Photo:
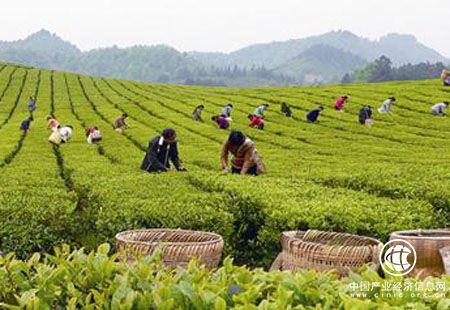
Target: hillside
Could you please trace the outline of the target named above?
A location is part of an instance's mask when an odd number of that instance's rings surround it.
[[[207,65],[224,66],[230,66],[237,65],[241,66],[264,65],[270,69],[280,66],[312,47],[318,45],[326,45],[349,52],[369,61],[384,55],[392,59],[396,65],[429,61],[430,62],[439,62],[450,63],[448,59],[432,49],[425,46],[419,42],[414,36],[410,35],[390,34],[381,38],[377,41],[372,41],[358,36],[348,31],[333,31],[321,35],[298,39],[267,43],[256,44],[248,46],[228,54],[220,53],[192,53],[192,57]]]
[[[274,69],[273,72],[280,74],[284,74],[288,76],[295,76],[302,77],[302,79],[297,81],[298,84],[330,83],[333,82],[335,83],[340,81],[343,72],[350,72],[365,65],[366,64],[366,60],[343,50],[326,45],[315,45],[292,59],[281,66]]]
[[[136,228],[171,227],[215,231],[223,236],[227,245],[225,254],[234,256],[236,263],[254,266],[269,266],[279,249],[279,234],[286,230],[312,228],[361,234],[386,240],[390,232],[403,229],[441,227],[449,224],[450,192],[450,144],[448,138],[450,124],[447,118],[432,117],[429,112],[431,105],[448,97],[450,93],[436,81],[327,87],[254,89],[187,87],[103,79],[3,64],[0,69],[0,214],[2,221],[0,228],[0,251],[5,252],[15,251],[24,256],[33,251],[46,251],[61,242],[92,248],[105,241],[112,241],[116,232]],[[244,177],[221,174],[218,160],[222,144],[230,132],[218,130],[209,118],[228,102],[235,103],[232,128],[242,130],[255,142],[266,163],[268,174],[260,177]],[[141,172],[139,168],[149,140],[168,126],[178,131],[180,154],[188,173],[149,174]],[[391,115],[375,115],[374,127],[363,127],[356,122],[361,104],[369,103],[377,107],[387,96],[394,94],[398,100]],[[74,138],[67,144],[54,148],[47,140],[48,134],[45,117],[53,112],[62,123],[74,126]],[[246,115],[262,102],[270,102],[265,131],[247,128]],[[21,121],[28,116],[27,100],[30,95],[36,95],[38,108],[29,133],[23,136],[18,129]],[[98,146],[86,144],[84,129],[90,125],[98,125],[105,139]],[[322,102],[326,107],[319,125],[304,122],[304,112]],[[111,129],[112,120],[124,112],[128,113],[131,128],[122,136]],[[345,113],[337,113],[331,108],[335,98],[345,92],[352,97]],[[200,103],[205,104],[204,123],[193,122],[190,117],[192,110]],[[279,111],[280,101],[290,102],[295,118],[287,119]]]
[[[311,80],[330,83],[340,79],[345,73],[349,73],[382,55],[386,55],[397,65],[406,63],[437,62],[449,63],[448,59],[417,41],[413,36],[407,35],[392,34],[375,41],[368,40],[346,31],[331,32],[318,36],[286,41],[252,45],[228,54],[218,53],[181,52],[169,46],[161,45],[120,48],[116,46],[81,52],[76,46],[45,30],[42,30],[22,40],[10,42],[0,42],[0,60],[49,69],[75,72],[96,76],[165,83],[244,87],[260,87],[296,85],[300,83],[310,84]]]

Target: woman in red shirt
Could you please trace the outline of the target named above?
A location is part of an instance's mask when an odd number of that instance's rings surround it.
[[[249,114],[248,116],[249,122],[249,126],[253,128],[257,128],[263,130],[264,128],[264,119],[256,115],[253,115]]]
[[[346,95],[342,96],[337,100],[336,101],[334,106],[336,110],[341,111],[344,109],[344,104],[348,101],[349,97]]]

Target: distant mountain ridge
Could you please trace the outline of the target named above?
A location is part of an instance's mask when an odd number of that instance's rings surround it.
[[[378,41],[372,41],[358,36],[348,31],[333,31],[321,35],[300,39],[251,45],[228,54],[222,53],[201,53],[195,52],[189,53],[193,58],[208,65],[221,66],[232,66],[236,64],[247,66],[258,65],[264,64],[267,68],[273,68],[279,66],[300,54],[310,48],[316,45],[326,45],[349,52],[369,61],[384,55],[390,58],[395,64],[399,65],[408,63],[431,62],[443,62],[448,63],[450,60],[445,57],[434,50],[422,44],[412,35],[390,34],[380,38]]]
[[[339,80],[342,76],[342,72],[346,72],[354,70],[365,65],[368,62],[363,58],[348,52],[344,50],[327,45],[319,44],[320,45],[315,45],[302,52],[302,53],[279,66],[273,69],[273,72],[290,76],[298,76],[302,78],[301,80],[297,80],[298,83],[305,84],[314,84],[322,82]]]
[[[236,86],[281,86],[291,84],[329,83],[336,82],[344,74],[352,71],[383,55],[387,56],[397,65],[408,63],[431,62],[450,63],[448,59],[417,41],[415,37],[410,35],[391,34],[374,41],[359,37],[349,31],[336,31],[301,39],[251,45],[228,54],[224,53],[182,52],[165,45],[145,46],[135,46],[127,48],[109,47],[83,52],[75,45],[46,30],[42,30],[24,39],[10,42],[0,41],[0,60],[58,70],[64,70],[98,76],[166,83],[219,85]]]

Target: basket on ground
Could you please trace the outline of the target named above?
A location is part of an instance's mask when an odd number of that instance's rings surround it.
[[[218,234],[207,232],[183,230],[159,229],[148,229],[146,230],[139,230],[122,232],[116,235],[116,242],[118,251],[127,255],[129,260],[133,260],[137,257],[150,255],[158,249],[162,250],[162,257],[163,261],[166,266],[186,266],[192,258],[196,258],[199,263],[204,265],[210,269],[217,268],[219,262],[222,254],[223,244],[223,238]]]
[[[430,276],[439,276],[445,273],[443,260],[440,252],[441,248],[450,247],[450,230],[413,230],[409,231],[401,231],[393,232],[390,236],[390,240],[399,239],[407,241],[414,247],[417,255],[417,259],[415,267],[409,275],[416,276],[423,278]]]
[[[374,269],[378,269],[380,265],[378,257],[383,245],[380,241],[372,238],[343,233],[327,232],[312,230],[305,231],[290,231],[282,233],[282,251],[275,260],[272,265],[271,270],[285,270],[298,271],[304,269],[314,269],[318,271],[335,270],[341,276],[347,275],[349,271],[358,269],[364,265],[371,263]]]

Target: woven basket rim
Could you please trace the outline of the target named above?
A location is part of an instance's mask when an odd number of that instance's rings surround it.
[[[207,245],[217,243],[223,243],[223,239],[222,236],[216,233],[203,231],[186,230],[182,229],[138,229],[136,230],[130,230],[119,232],[115,237],[116,241],[122,242],[130,244],[137,244],[154,245],[163,244],[167,246],[184,245],[182,246],[195,245]],[[139,233],[141,232],[171,232],[194,233],[214,237],[214,239],[206,241],[186,242],[161,241],[152,242],[148,241],[143,241],[128,239],[124,238],[128,235],[134,233]]]
[[[450,230],[442,229],[432,229],[424,230],[416,229],[418,230],[414,230],[396,231],[391,233],[390,235],[390,239],[400,239],[404,238],[407,240],[412,240],[410,239],[417,240],[450,240]],[[425,235],[421,236],[415,235],[413,235],[418,233],[429,234],[442,234],[442,236],[435,236]]]
[[[305,244],[316,245],[322,245],[323,247],[336,248],[363,248],[371,246],[379,247],[384,245],[381,241],[371,237],[356,235],[351,234],[347,233],[339,233],[350,236],[358,237],[365,240],[371,241],[375,244],[367,245],[330,245],[318,243],[316,242],[306,241],[300,238],[295,237],[295,235],[299,232],[307,232],[305,231],[299,230],[296,230],[292,231],[285,231],[281,233],[286,237],[291,238],[295,240],[297,240]],[[334,232],[325,232],[328,233],[336,233]],[[294,233],[294,236],[290,235]]]

